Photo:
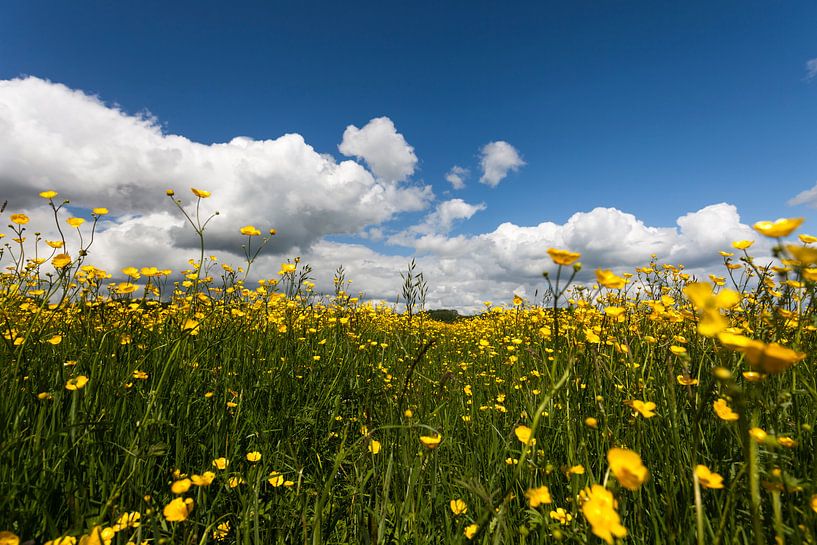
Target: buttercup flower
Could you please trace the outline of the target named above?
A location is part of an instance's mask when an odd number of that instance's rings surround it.
[[[723,488],[723,477],[717,473],[711,472],[708,467],[698,464],[695,469],[695,474],[700,484],[706,488],[715,489],[719,489]]]
[[[194,500],[191,498],[181,499],[183,498],[176,498],[164,507],[163,512],[165,519],[171,522],[178,522],[185,521],[193,510],[194,508]]]
[[[649,476],[649,471],[643,464],[641,458],[636,452],[622,448],[613,448],[608,451],[607,458],[612,472],[621,485],[630,490],[635,491],[646,481]]]

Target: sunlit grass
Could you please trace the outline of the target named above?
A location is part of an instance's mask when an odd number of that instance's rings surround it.
[[[24,214],[9,214],[0,291],[0,542],[105,543],[504,543],[770,543],[814,543],[817,524],[817,451],[813,430],[817,413],[817,376],[814,366],[816,252],[805,234],[798,245],[779,244],[777,266],[760,266],[750,255],[751,241],[739,241],[723,251],[724,273],[697,282],[678,264],[648,263],[632,272],[596,270],[596,285],[576,286],[580,254],[551,248],[558,274],[546,276],[547,305],[534,305],[511,293],[506,307],[487,304],[483,314],[449,324],[433,321],[421,310],[425,282],[411,271],[404,276],[403,295],[412,313],[374,306],[351,294],[342,270],[336,274],[334,295],[316,295],[308,267],[296,259],[282,264],[277,276],[249,284],[246,279],[257,254],[275,232],[246,225],[235,237],[244,239],[245,264],[228,266],[205,256],[206,219],[172,199],[201,239],[200,254],[187,271],[129,267],[112,275],[86,261],[98,219],[109,211],[95,208],[90,221],[62,220],[56,192],[43,192],[59,228],[59,239],[42,241]],[[798,219],[756,225],[763,236],[786,238],[800,225]],[[196,204],[211,194],[195,188]],[[67,229],[78,230],[82,237],[64,237]]]

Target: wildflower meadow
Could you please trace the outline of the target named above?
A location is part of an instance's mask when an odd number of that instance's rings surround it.
[[[195,202],[188,208],[169,190],[165,204],[185,218],[201,245],[185,271],[163,270],[147,262],[111,272],[94,266],[93,234],[108,210],[96,207],[85,217],[68,217],[63,196],[49,190],[39,194],[61,237],[47,240],[27,215],[4,210],[0,299],[0,545],[359,543],[363,544],[502,543],[806,544],[817,541],[817,369],[815,365],[817,238],[801,233],[801,218],[755,223],[756,235],[776,239],[775,261],[754,259],[751,240],[738,240],[722,251],[723,269],[703,279],[687,274],[683,264],[652,261],[629,271],[582,271],[581,255],[563,247],[548,250],[559,272],[541,277],[543,297],[533,302],[509,293],[507,301],[486,302],[482,313],[443,323],[424,307],[425,281],[412,267],[394,282],[399,305],[375,304],[353,290],[342,268],[335,272],[334,293],[317,293],[309,266],[293,256],[273,277],[250,281],[253,263],[277,231],[250,224],[234,234],[246,257],[243,263],[222,263],[207,254],[207,217],[199,216],[198,202],[217,196],[194,188]]]

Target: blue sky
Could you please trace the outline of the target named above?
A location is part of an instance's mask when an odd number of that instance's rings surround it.
[[[204,144],[227,142],[239,135],[262,141],[295,132],[317,151],[347,160],[337,149],[347,125],[364,126],[373,118],[388,117],[419,159],[404,184],[429,185],[436,197],[423,208],[405,209],[376,224],[392,233],[421,222],[437,203],[454,198],[486,207],[454,225],[448,236],[490,234],[502,222],[531,227],[547,221],[562,225],[575,213],[606,206],[631,214],[651,227],[675,227],[677,218],[718,202],[734,204],[743,223],[794,215],[817,221],[813,207],[787,201],[817,184],[817,77],[809,77],[807,62],[817,57],[817,3],[804,1],[646,2],[308,2],[18,2],[3,2],[0,23],[0,80],[29,75],[91,95],[130,114],[150,112],[165,134],[176,134]],[[480,149],[495,140],[510,143],[526,163],[493,187],[480,183]],[[320,234],[327,240],[364,244],[382,254],[411,254],[416,249],[329,231]],[[455,164],[470,170],[464,189],[454,190],[444,177]]]

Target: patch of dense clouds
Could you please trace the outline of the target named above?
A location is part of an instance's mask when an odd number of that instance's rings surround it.
[[[380,179],[388,183],[404,181],[413,174],[418,160],[414,152],[413,147],[408,144],[402,134],[398,133],[392,121],[387,117],[380,117],[371,120],[364,127],[360,129],[353,125],[349,125],[344,132],[342,141],[338,148],[343,155],[365,160],[372,172]]]
[[[504,141],[496,141],[488,144],[483,147],[480,154],[480,162],[482,170],[481,183],[495,187],[507,176],[509,172],[517,170],[526,164],[522,159],[517,150],[511,145]]]
[[[356,132],[348,128],[343,142],[375,168],[374,174],[352,160],[337,162],[329,155],[318,153],[297,134],[287,134],[272,140],[254,140],[240,136],[226,143],[204,145],[176,135],[166,135],[153,118],[129,115],[97,98],[38,77],[0,81],[0,182],[4,198],[19,208],[35,204],[39,190],[54,189],[80,207],[106,206],[126,221],[174,208],[163,194],[171,186],[186,205],[194,201],[189,186],[213,191],[213,198],[202,202],[202,212],[206,215],[220,209],[220,220],[212,223],[208,235],[211,248],[235,249],[235,235],[241,226],[252,223],[262,229],[286,227],[275,243],[281,251],[298,246],[305,248],[327,234],[351,233],[389,220],[401,212],[424,210],[433,198],[431,187],[399,183],[413,172],[416,156],[388,118],[378,118]],[[171,230],[170,245],[188,249],[198,244],[188,229]]]
[[[470,172],[466,169],[457,165],[454,165],[445,176],[445,179],[451,184],[453,189],[458,190],[465,188],[465,181]]]
[[[234,266],[242,264],[240,227],[250,223],[264,231],[273,226],[280,232],[253,266],[251,279],[275,277],[281,263],[297,255],[313,266],[318,291],[332,292],[332,274],[341,264],[366,298],[394,301],[402,284],[401,277],[413,255],[429,286],[427,306],[473,312],[483,308],[483,300],[509,304],[514,293],[541,294],[545,286],[541,272],[556,270],[546,251],[552,247],[581,252],[584,268],[578,281],[593,283],[593,271],[603,266],[621,274],[648,263],[654,253],[661,263],[684,264],[692,274],[724,273],[719,250],[729,250],[732,240],[757,239],[751,253],[761,258],[770,254],[770,244],[742,222],[735,206],[723,202],[680,216],[674,226],[648,226],[634,215],[610,207],[575,213],[563,224],[548,222],[526,227],[507,222],[486,234],[450,235],[452,227],[486,208],[484,203],[473,204],[457,198],[440,202],[418,224],[393,235],[386,223],[402,212],[426,210],[434,198],[430,188],[399,181],[412,174],[417,160],[409,146],[386,117],[344,135],[343,149],[367,162],[372,171],[351,160],[338,162],[329,155],[318,153],[296,133],[263,142],[240,137],[223,144],[202,145],[180,136],[164,135],[154,119],[128,115],[81,92],[34,78],[0,81],[0,187],[11,202],[6,214],[24,212],[32,217],[26,233],[30,246],[35,230],[51,241],[58,238],[52,214],[36,193],[53,188],[80,207],[107,206],[112,212],[101,221],[88,261],[121,277],[120,270],[128,266],[169,268],[177,272],[189,267],[188,259],[198,259],[198,238],[163,191],[172,185],[188,210],[194,201],[189,186],[213,191],[212,198],[202,201],[204,218],[217,209],[222,213],[207,226],[206,253]],[[410,256],[387,255],[363,244],[331,242],[325,236],[357,233],[361,241],[381,241],[411,252]],[[75,257],[79,242],[76,231],[66,226],[67,209],[58,220],[68,235],[68,252]],[[507,160],[485,167],[497,184],[514,166]],[[817,186],[795,198],[803,203],[817,203]],[[372,143],[382,143],[381,154]],[[87,242],[88,224],[82,227]]]

